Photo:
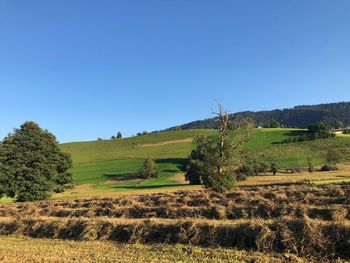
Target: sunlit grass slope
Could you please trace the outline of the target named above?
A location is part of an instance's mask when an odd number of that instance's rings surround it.
[[[108,140],[100,140],[85,142],[77,142],[61,144],[62,149],[72,154],[74,164],[94,163],[113,160],[146,158],[149,157],[157,159],[166,158],[186,158],[192,147],[191,139],[200,135],[208,135],[215,134],[217,130],[201,129],[193,130],[173,131],[156,133],[122,139]],[[251,140],[243,147],[249,149],[264,148],[268,146],[282,142],[292,136],[298,136],[304,133],[304,130],[292,129],[257,129],[252,132]]]
[[[71,153],[74,164],[73,172],[75,185],[92,185],[87,191],[93,192],[116,191],[123,191],[171,187],[182,187],[187,183],[174,179],[175,175],[183,173],[186,158],[193,147],[192,139],[197,136],[215,134],[217,130],[199,130],[190,130],[163,132],[122,139],[68,143],[60,145],[63,150]],[[252,133],[250,141],[244,145],[242,154],[246,155],[250,158],[262,159],[269,163],[275,162],[282,168],[289,168],[305,166],[310,158],[316,166],[324,163],[324,155],[327,149],[335,149],[342,152],[345,160],[350,147],[350,138],[346,136],[310,142],[284,144],[283,141],[289,138],[302,135],[306,131],[299,129],[255,129]],[[158,178],[144,181],[136,178],[143,161],[147,157],[153,158],[159,167],[160,172]]]
[[[74,164],[91,163],[121,159],[144,158],[150,157],[153,158],[184,158],[191,149],[192,142],[189,140],[199,135],[207,135],[215,133],[215,130],[186,130],[184,131],[173,131],[150,134],[122,139],[108,140],[100,140],[85,142],[78,142],[61,144],[62,149],[72,154]]]

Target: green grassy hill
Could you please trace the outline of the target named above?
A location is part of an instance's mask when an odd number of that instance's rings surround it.
[[[169,131],[122,139],[93,141],[89,142],[80,142],[61,144],[63,150],[71,153],[74,163],[73,172],[75,184],[87,186],[83,191],[96,193],[97,192],[123,191],[169,187],[182,187],[186,184],[178,178],[184,178],[178,174],[183,173],[186,158],[193,147],[192,140],[195,136],[215,134],[216,130],[198,130]],[[344,152],[344,157],[350,146],[350,137],[343,137],[311,142],[285,144],[281,143],[290,137],[299,136],[306,130],[294,129],[255,129],[252,134],[251,140],[243,146],[243,153],[252,158],[260,158],[270,162],[276,162],[281,167],[287,168],[301,166],[306,166],[308,158],[312,159],[315,165],[323,163],[323,152],[332,147]],[[142,164],[143,160],[148,157],[154,158],[160,170],[159,178],[147,180],[134,179]],[[78,186],[76,194],[80,191]]]

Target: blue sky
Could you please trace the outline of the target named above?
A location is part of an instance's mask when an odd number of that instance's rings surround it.
[[[251,0],[232,1],[180,0],[119,1],[111,0],[72,0],[49,1],[1,0],[0,7],[0,138],[28,119],[35,121],[55,134],[60,142],[106,138],[119,131],[129,136],[143,130],[152,131],[199,119],[210,117],[210,109],[215,106],[215,98],[219,98],[231,112],[292,107],[296,105],[343,101],[350,101],[350,0],[297,0],[293,1]]]

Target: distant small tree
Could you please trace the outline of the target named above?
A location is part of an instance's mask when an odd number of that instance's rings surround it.
[[[122,138],[122,133],[119,131],[118,130],[117,137],[115,138],[120,139]]]
[[[140,171],[141,178],[145,179],[152,178],[156,178],[158,175],[158,169],[155,163],[150,157],[146,158],[144,162]]]
[[[97,140],[102,140],[102,138],[97,138]]]
[[[308,169],[309,173],[313,173],[315,170],[315,169],[310,158],[308,160]]]
[[[142,134],[143,135],[147,135],[149,133],[147,131],[143,131]]]
[[[270,167],[273,174],[274,175],[276,175],[279,169],[279,168],[275,162],[274,161],[271,165],[271,167]]]
[[[114,135],[112,136],[111,137],[112,140],[116,138]]]
[[[176,131],[181,131],[182,130],[181,126],[177,126],[173,129]]]
[[[321,171],[328,171],[337,170],[337,163],[339,163],[341,159],[341,156],[339,152],[335,150],[331,149],[327,151],[325,155],[325,164],[321,167]]]

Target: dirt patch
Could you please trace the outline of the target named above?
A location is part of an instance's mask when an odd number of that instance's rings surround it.
[[[187,139],[183,139],[177,140],[167,141],[155,143],[145,144],[138,145],[135,147],[148,147],[164,145],[180,143],[188,143],[188,142],[190,143],[194,140],[191,138],[185,138]]]

